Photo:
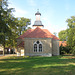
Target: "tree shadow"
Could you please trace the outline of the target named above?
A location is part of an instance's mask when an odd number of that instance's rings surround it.
[[[74,71],[75,69],[75,65],[69,64],[70,63],[75,63],[75,59],[60,59],[64,56],[54,56],[52,57],[35,57],[23,58],[19,58],[15,59],[17,58],[12,59],[14,58],[10,59],[4,59],[0,60],[0,61],[4,61],[2,62],[0,62],[0,70],[2,69],[5,71],[0,71],[0,75],[1,74],[15,74],[15,73],[20,75],[21,74],[25,73],[27,75],[37,75],[40,73],[42,74],[40,75],[44,74],[42,75],[47,75],[45,74],[50,75],[48,74],[47,73],[47,72],[51,74],[51,75],[55,74],[53,75],[59,75],[59,72],[61,75],[65,75],[63,74],[64,73],[65,73],[69,74],[67,73],[72,71],[74,73],[73,69]],[[62,74],[61,73],[61,72],[64,72]]]

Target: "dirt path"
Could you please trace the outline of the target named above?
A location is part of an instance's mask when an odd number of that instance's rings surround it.
[[[10,56],[12,57],[13,56],[18,56],[15,54],[7,54],[4,56],[0,55],[0,59],[4,59]]]

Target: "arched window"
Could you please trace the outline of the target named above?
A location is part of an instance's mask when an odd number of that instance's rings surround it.
[[[40,41],[36,41],[34,44],[34,52],[42,52],[42,43]]]
[[[42,52],[42,44],[39,44],[39,52]]]
[[[37,44],[34,44],[34,52],[37,52]]]

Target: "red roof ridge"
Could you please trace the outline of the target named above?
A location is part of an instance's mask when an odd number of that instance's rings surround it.
[[[51,38],[50,34],[49,36],[45,31],[42,31],[44,30],[38,27],[36,28],[35,29],[35,30],[30,33],[30,34],[25,37],[30,38]]]
[[[17,39],[22,39],[34,30],[35,29],[28,29],[24,34],[20,35]]]
[[[53,38],[54,40],[58,40],[60,39],[51,33],[46,29],[42,29],[38,27],[34,28],[36,29],[30,29],[28,30],[17,39],[30,38]]]
[[[59,38],[54,35],[46,29],[42,29],[49,34],[50,36],[51,34],[51,37],[55,40],[59,40]]]

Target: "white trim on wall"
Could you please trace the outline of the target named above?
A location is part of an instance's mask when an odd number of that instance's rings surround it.
[[[37,54],[33,53],[29,54],[30,53],[26,53],[26,56],[49,56],[49,57],[53,55],[50,53],[41,53]]]

